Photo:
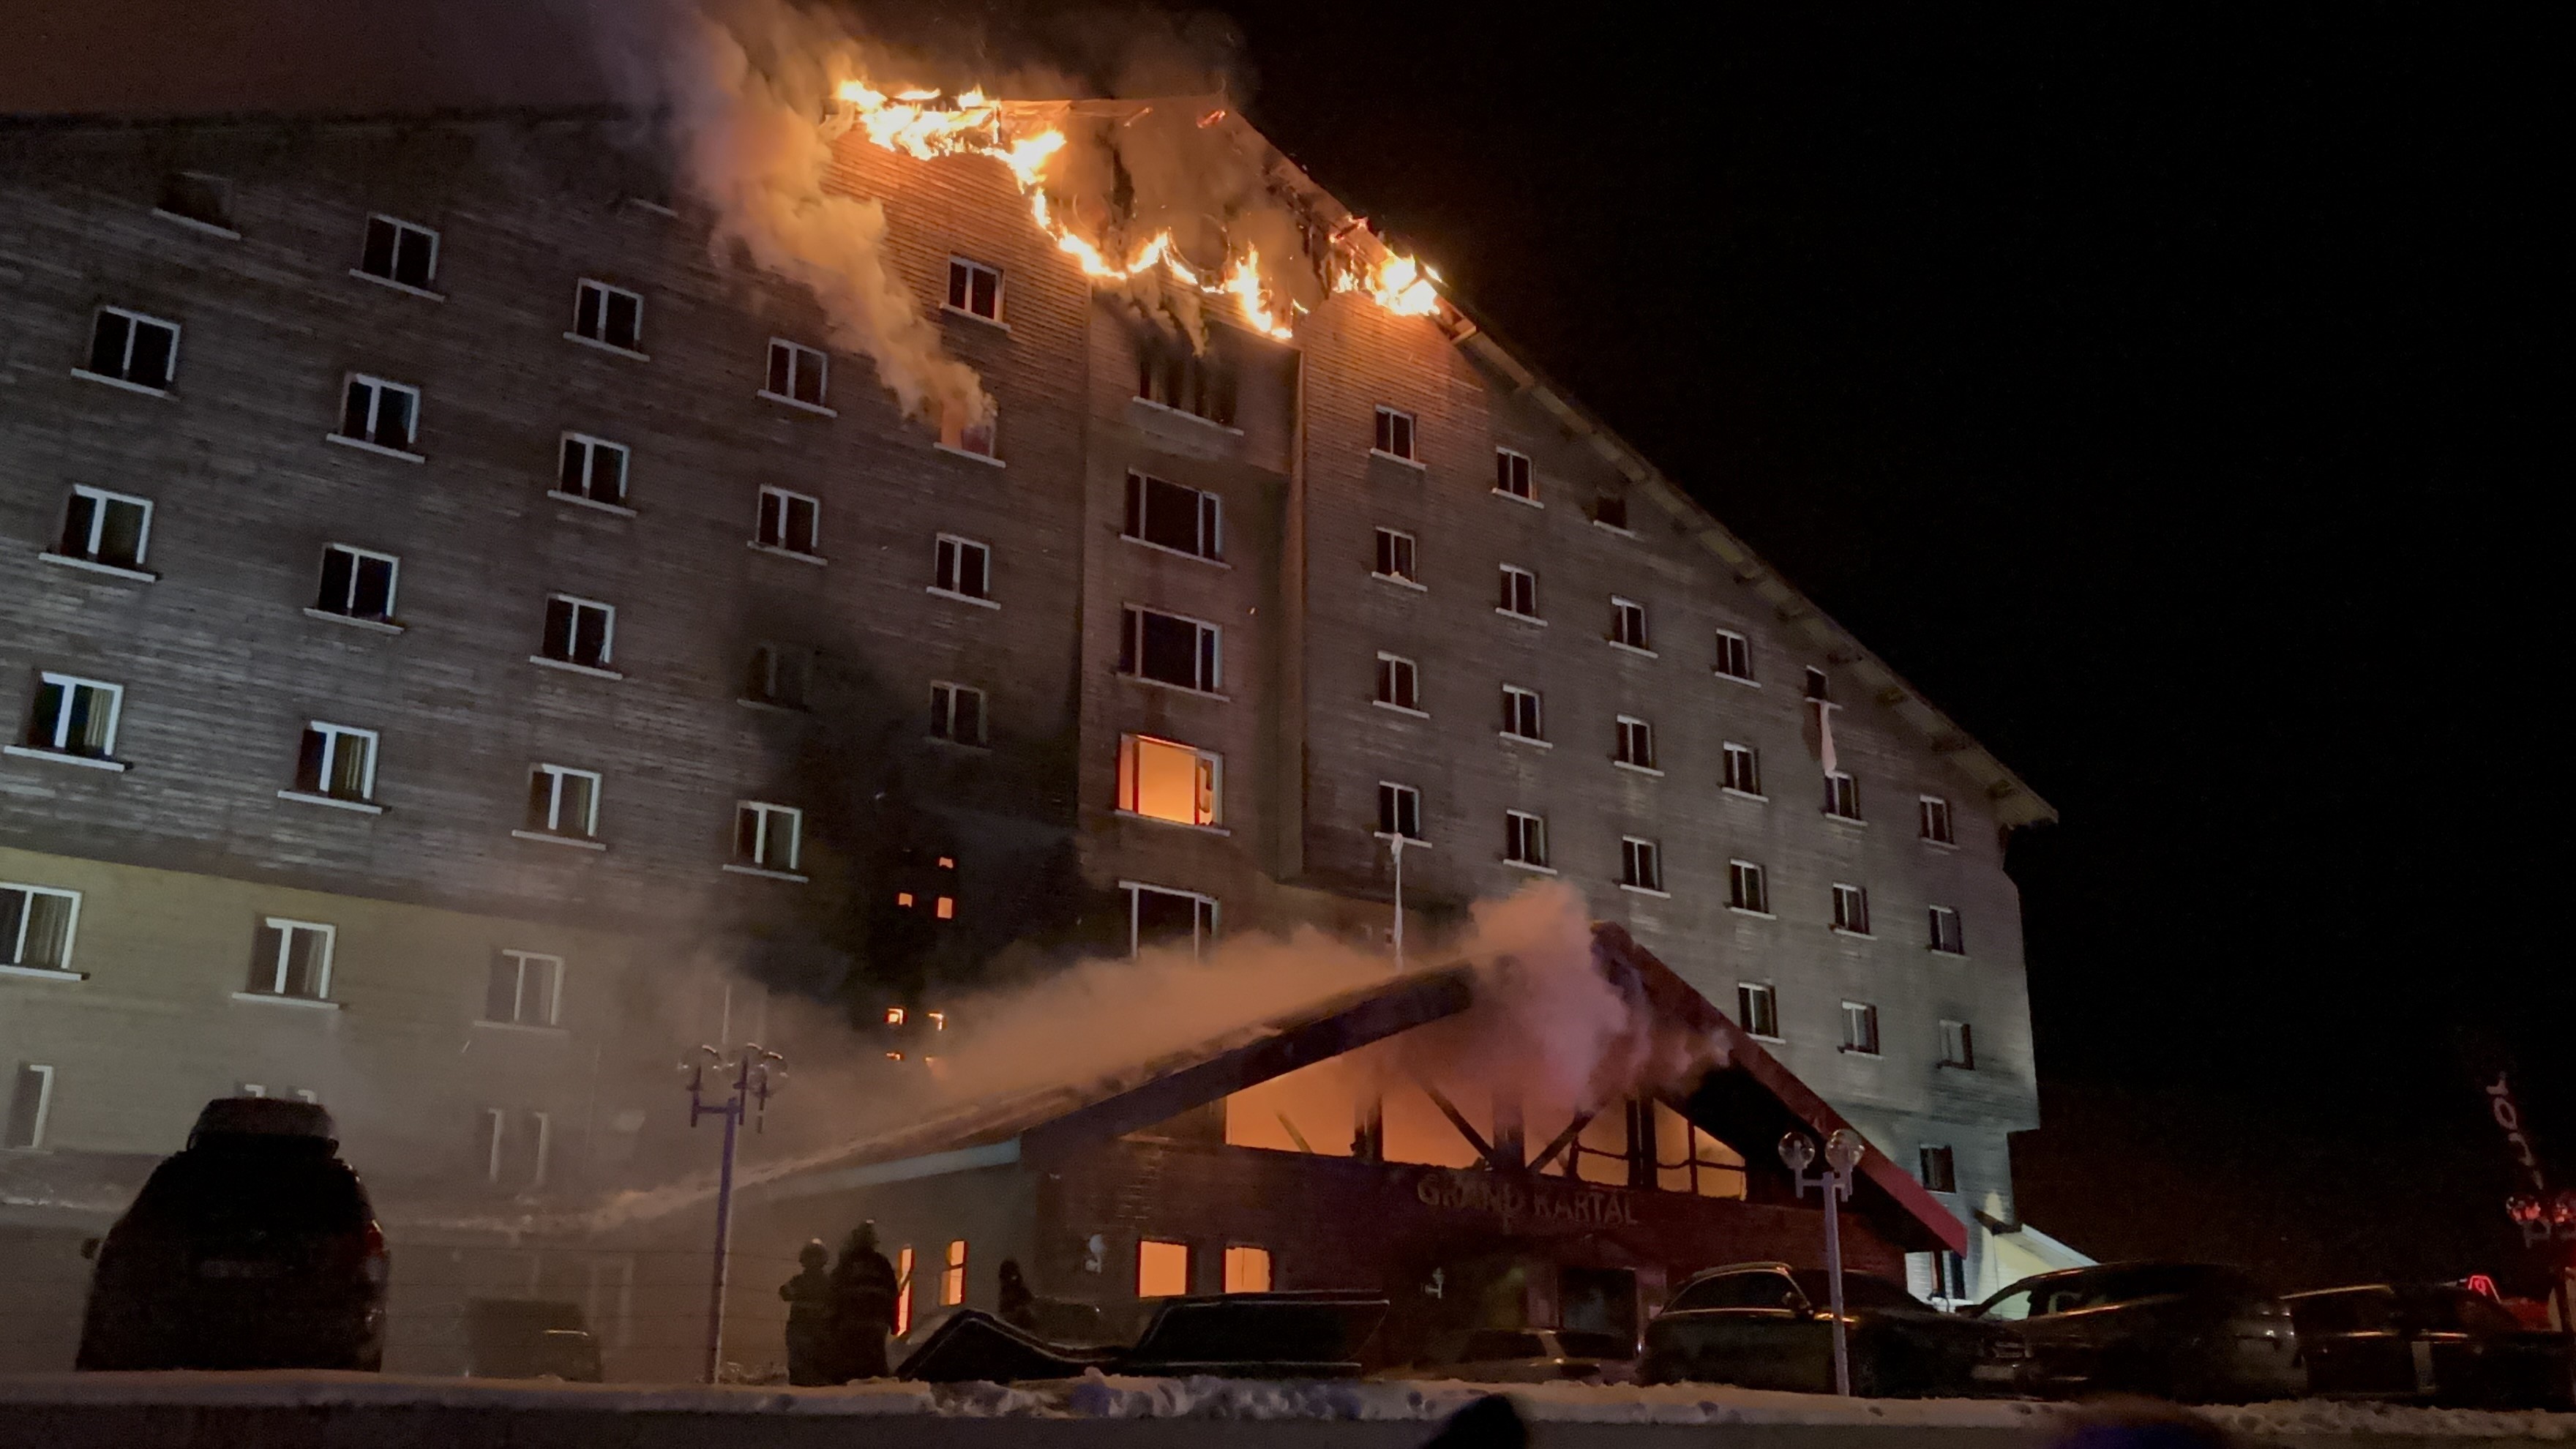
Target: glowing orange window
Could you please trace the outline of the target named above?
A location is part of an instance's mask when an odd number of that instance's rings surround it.
[[[955,1306],[963,1303],[966,1289],[967,1240],[951,1240],[947,1245],[946,1266],[942,1277],[941,1298],[942,1306]]]
[[[953,897],[943,895],[937,898],[935,904],[935,917],[944,920],[953,919],[955,912],[955,902]]]
[[[1179,743],[1141,735],[1122,736],[1119,760],[1118,808],[1153,819],[1205,826],[1217,824],[1221,761],[1218,756]]]
[[[1183,1296],[1189,1292],[1189,1248],[1184,1242],[1146,1239],[1138,1242],[1137,1293],[1140,1298]]]
[[[1259,1246],[1237,1245],[1226,1248],[1224,1256],[1224,1293],[1269,1292],[1272,1287],[1272,1259],[1268,1250]]]
[[[909,1245],[899,1248],[896,1264],[898,1280],[895,1308],[894,1333],[898,1338],[907,1333],[911,1324],[913,1295],[912,1275],[915,1259],[914,1249]]]
[[[898,908],[911,908],[914,904],[914,897],[912,892],[897,892],[895,900]]]
[[[885,1009],[884,1021],[887,1025],[894,1026],[903,1025],[906,1019],[905,1009],[900,1006],[890,1006]]]

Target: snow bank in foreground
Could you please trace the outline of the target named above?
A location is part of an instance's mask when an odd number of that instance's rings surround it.
[[[1700,1385],[1630,1387],[1565,1384],[1494,1386],[1451,1381],[1279,1382],[1202,1377],[1167,1379],[1106,1376],[1094,1370],[1077,1379],[1022,1385],[926,1385],[883,1380],[825,1389],[609,1385],[301,1372],[42,1375],[0,1379],[0,1404],[154,1403],[212,1406],[505,1408],[536,1411],[891,1417],[909,1415],[992,1418],[1440,1421],[1487,1393],[1504,1392],[1536,1423],[1662,1425],[1830,1425],[2046,1431],[2071,1407],[2015,1400],[1867,1400]],[[2212,1421],[2249,1439],[2304,1435],[2576,1441],[2576,1415],[2436,1409],[2309,1400],[2202,1410]]]

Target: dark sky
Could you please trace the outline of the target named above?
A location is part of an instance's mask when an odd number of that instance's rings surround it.
[[[2306,1253],[2297,1273],[2459,1272],[2499,1266],[2497,1151],[2452,1042],[2462,1028],[2502,1033],[2520,1050],[2542,1135],[2576,1148],[2569,953],[2559,933],[2564,775],[2534,753],[2552,547],[2537,503],[2566,478],[2565,258],[2563,81],[2539,68],[2565,39],[2474,7],[1564,7],[1543,32],[1479,11],[1304,0],[1232,4],[1261,83],[1250,114],[1323,183],[1434,258],[1466,298],[2052,800],[2065,819],[2015,840],[2048,1129],[2022,1144],[2025,1205],[2046,1226],[2108,1252]],[[2199,1184],[2211,1211],[2133,1213],[2114,1173],[2144,1185]]]

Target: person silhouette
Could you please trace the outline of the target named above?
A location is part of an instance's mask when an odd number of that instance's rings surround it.
[[[1022,1270],[1015,1259],[1006,1259],[999,1265],[998,1316],[1012,1326],[1034,1333],[1037,1327],[1035,1296],[1026,1283]]]
[[[833,1363],[829,1366],[835,1382],[888,1376],[886,1337],[893,1324],[898,1282],[892,1263],[878,1250],[875,1224],[868,1220],[850,1234],[831,1274]]]
[[[799,1253],[801,1272],[779,1287],[779,1295],[789,1306],[785,1335],[789,1382],[793,1385],[813,1386],[831,1383],[829,1361],[831,1355],[832,1281],[827,1269],[830,1253],[821,1239],[813,1239]]]

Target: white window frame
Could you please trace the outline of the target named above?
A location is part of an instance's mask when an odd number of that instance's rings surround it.
[[[937,449],[943,452],[994,467],[1006,467],[1007,463],[998,454],[999,400],[986,396],[987,413],[981,421],[969,423],[963,408],[954,402],[942,404]]]
[[[1410,532],[1381,526],[1375,528],[1374,547],[1392,563],[1410,563],[1411,572],[1391,572],[1384,568],[1372,567],[1372,577],[1418,591],[1428,591],[1419,576],[1419,539]]]
[[[1427,719],[1428,711],[1421,707],[1421,690],[1418,665],[1413,659],[1382,650],[1376,652],[1372,703],[1375,707]],[[1402,703],[1400,697],[1409,695],[1413,703]],[[1399,682],[1406,686],[1398,689]]]
[[[761,386],[755,396],[825,416],[837,416],[837,411],[828,404],[830,357],[824,350],[773,335],[768,341]],[[769,387],[769,379],[783,350],[787,360],[787,391],[781,392]],[[801,380],[809,370],[816,376],[815,400],[809,401],[795,395]]]
[[[1646,606],[1641,602],[1621,596],[1613,595],[1610,600],[1613,613],[1613,628],[1606,640],[1614,648],[1649,657],[1658,657],[1651,645]],[[1636,643],[1618,637],[1625,627],[1624,621],[1631,617],[1635,619],[1637,637],[1648,642]]]
[[[25,1144],[0,1144],[0,1150],[41,1150],[46,1142],[51,1103],[57,1080],[57,1069],[52,1063],[19,1062],[12,1074],[12,1090],[14,1098],[17,1075],[32,1072],[40,1078],[35,1109],[30,1125],[29,1139]]]
[[[628,445],[578,431],[566,431],[561,436],[556,485],[547,494],[553,498],[633,516],[635,510],[629,505],[632,451]],[[603,454],[614,456],[617,490],[614,499],[599,498],[595,491],[599,460]],[[580,478],[581,488],[577,490],[563,487],[563,461],[577,450],[581,457]]]
[[[726,867],[738,873],[758,873],[800,879],[803,809],[772,802],[745,799],[738,801],[734,825],[735,846],[739,852],[744,816],[756,817],[754,848],[749,858],[739,856]],[[781,818],[785,821],[787,839],[785,864],[781,865],[771,859],[772,830]]]
[[[1138,880],[1121,880],[1117,884],[1127,899],[1129,921],[1129,958],[1133,959],[1141,951],[1141,895],[1145,892],[1188,899],[1194,902],[1192,945],[1193,954],[1203,954],[1221,931],[1221,904],[1216,897],[1204,893]],[[1204,908],[1205,936],[1200,935],[1201,913],[1197,908]]]
[[[993,551],[990,545],[961,535],[942,532],[935,535],[933,581],[924,591],[938,596],[990,608],[998,608],[1000,603],[992,597],[994,582]],[[964,581],[964,561],[970,549],[980,557],[980,572],[984,593],[973,593],[958,588],[944,587],[938,582],[943,561],[949,561],[948,575],[959,584]]]
[[[1381,404],[1375,407],[1370,455],[1418,468],[1425,466],[1419,456],[1419,421],[1416,414]],[[1384,433],[1389,443],[1400,442],[1405,445],[1402,450],[1378,446],[1377,438]]]
[[[310,719],[304,733],[322,737],[323,747],[317,776],[313,788],[306,791],[300,778],[294,788],[278,791],[279,798],[348,806],[375,806],[376,776],[381,742],[379,731]],[[329,788],[341,750],[350,739],[360,742],[364,751],[360,795],[353,797],[334,794]],[[299,767],[301,743],[299,738]]]
[[[1664,772],[1657,766],[1653,726],[1650,722],[1634,715],[1620,714],[1615,716],[1615,733],[1614,766],[1631,772],[1660,777]],[[1643,759],[1637,758],[1641,743]]]
[[[1542,613],[1538,588],[1538,576],[1534,570],[1511,564],[1498,564],[1499,576],[1504,585],[1503,596],[1510,604],[1498,602],[1494,611],[1499,615],[1521,622],[1543,625],[1546,621]],[[1529,606],[1526,611],[1516,607],[1525,592]]]
[[[755,532],[750,546],[758,551],[814,563],[826,562],[820,551],[820,521],[822,501],[818,497],[797,492],[775,485],[764,484],[759,487],[755,518]],[[791,536],[790,524],[796,503],[811,505],[809,536],[800,545]],[[773,500],[776,500],[780,542],[772,542],[763,536]]]
[[[1117,767],[1118,813],[1139,819],[1224,833],[1224,761],[1223,754],[1163,736],[1126,732],[1121,734]],[[1136,808],[1140,802],[1142,746],[1150,744],[1187,752],[1195,758],[1194,769],[1203,770],[1207,785],[1207,819],[1179,820],[1147,814]]]
[[[67,551],[41,554],[46,560],[125,577],[152,580],[159,576],[144,571],[149,555],[150,535],[154,505],[151,500],[83,484],[72,484],[66,497],[64,527],[56,542]],[[122,504],[141,509],[133,560],[122,563],[107,561],[98,556],[111,508]],[[89,499],[92,505],[87,534],[78,552],[70,552],[71,499]]]
[[[536,1029],[560,1029],[566,963],[560,955],[504,947],[495,953],[495,965],[508,962],[513,974],[511,1015],[505,1018],[484,1015],[478,1018],[484,1024]],[[542,992],[545,1009],[542,1020],[532,1020],[528,1008],[528,994],[532,967],[544,978]],[[485,1008],[489,1009],[489,984],[487,980]]]
[[[1496,449],[1497,476],[1493,491],[1496,495],[1533,507],[1545,507],[1537,494],[1534,464],[1529,455],[1518,450],[1498,445]]]
[[[1008,323],[1005,317],[1005,273],[1001,268],[952,253],[949,259],[947,295],[943,310],[1007,329]],[[980,274],[991,278],[992,312],[981,312],[973,307],[973,281]]]
[[[1501,685],[1505,714],[1505,726],[1500,732],[1504,738],[1525,744],[1546,746],[1550,744],[1545,735],[1545,715],[1543,695],[1540,691],[1507,683]],[[1523,732],[1520,728],[1525,718],[1534,728],[1534,732]]]
[[[346,422],[348,392],[362,387],[368,390],[365,436],[334,431],[325,436],[330,440],[348,446],[414,462],[426,461],[418,449],[418,431],[422,416],[423,395],[420,387],[396,382],[370,374],[353,371],[347,374],[342,396],[341,421]],[[399,448],[376,440],[381,430],[382,403],[389,392],[407,395],[409,404],[406,433]]]
[[[1719,677],[1751,687],[1761,687],[1754,671],[1752,646],[1747,635],[1731,630],[1721,628],[1714,630],[1717,656],[1711,672]],[[1739,655],[1744,669],[1740,673],[1728,667]]]
[[[1933,904],[1927,906],[1927,920],[1929,936],[1928,949],[1937,954],[1965,956],[1963,925],[1960,914],[1956,909],[1945,905]]]
[[[548,776],[548,804],[545,822],[521,832],[549,838],[595,841],[597,837],[599,807],[604,790],[604,778],[601,772],[543,762],[531,765],[531,774]],[[564,783],[568,778],[588,781],[587,810],[578,830],[564,829]]]
[[[1121,539],[1150,549],[1225,567],[1223,498],[1213,491],[1179,483],[1132,468],[1127,473],[1125,508],[1121,529]],[[1147,537],[1153,486],[1157,485],[1190,493],[1194,532],[1200,537],[1198,550],[1184,549]]]
[[[1918,797],[1918,822],[1919,836],[1926,844],[1948,848],[1956,848],[1955,819],[1951,804],[1946,797],[1923,794]]]
[[[1657,897],[1668,897],[1669,893],[1665,888],[1659,841],[1623,834],[1621,842],[1620,890]]]
[[[1843,1000],[1841,1006],[1843,1020],[1841,1053],[1875,1058],[1883,1054],[1883,1036],[1877,1008],[1873,1003]],[[1866,1027],[1865,1035],[1860,1028],[1864,1023]]]
[[[270,966],[267,988],[246,993],[265,999],[329,1003],[336,953],[336,927],[324,923],[272,916],[262,918],[262,928],[278,932],[277,956]],[[292,996],[283,990],[296,932],[314,931],[320,935],[319,965],[314,994],[310,996]]]
[[[1939,1042],[1940,1058],[1938,1066],[1954,1070],[1971,1071],[1977,1070],[1972,1024],[1964,1021],[1944,1018],[1939,1021]]]
[[[0,972],[55,978],[79,977],[83,974],[73,970],[82,894],[75,890],[10,881],[0,881],[0,892],[17,892],[22,898],[18,911],[17,928],[11,939],[0,941]],[[68,917],[64,927],[60,960],[52,966],[30,965],[26,959],[26,941],[32,921],[34,899],[38,896],[68,901]]]
[[[1875,933],[1871,930],[1867,891],[1863,885],[1847,882],[1834,882],[1831,888],[1833,905],[1831,929],[1838,934],[1868,939]]]
[[[742,696],[743,703],[801,712],[813,708],[815,662],[814,651],[799,644],[784,644],[772,638],[751,646],[751,663],[760,667],[759,692]],[[781,681],[792,676],[796,683],[795,698],[791,701],[779,686]],[[791,659],[795,661],[794,668],[788,667]]]
[[[103,304],[93,313],[93,330],[83,364],[72,369],[74,375],[120,388],[153,396],[167,396],[175,383],[182,329],[181,324],[123,307]],[[134,355],[140,329],[146,326],[163,329],[170,334],[167,378],[160,385],[137,382],[128,375],[134,364]],[[127,333],[118,369],[115,373],[98,372],[85,365],[88,359],[96,351],[98,319],[111,314],[126,320]]]
[[[1768,801],[1761,789],[1760,753],[1756,746],[1734,741],[1727,741],[1722,743],[1722,763],[1721,788],[1726,793],[1755,801]],[[1744,788],[1747,780],[1752,788]]]
[[[945,680],[933,680],[931,684],[934,717],[931,738],[945,743],[979,749],[989,748],[991,716],[989,692],[980,688]],[[978,702],[976,739],[959,738],[956,732],[956,698],[961,695],[973,695]]]
[[[1374,801],[1380,827],[1372,832],[1380,840],[1392,840],[1401,835],[1408,849],[1419,848],[1427,843],[1422,822],[1421,792],[1417,786],[1382,780],[1378,783]],[[1413,830],[1409,833],[1402,831],[1409,802]],[[1391,823],[1398,829],[1383,828]],[[1394,809],[1387,808],[1391,797]]]
[[[612,678],[624,677],[614,669],[617,607],[606,602],[560,592],[550,592],[547,596],[547,629],[538,654],[531,656],[531,663]],[[598,611],[604,615],[600,651],[596,661],[586,661],[571,657],[581,635],[581,622],[584,610]],[[567,632],[563,641],[566,652],[561,657],[553,653],[552,605],[559,602],[572,606],[567,615]]]
[[[1735,857],[1728,862],[1729,875],[1727,904],[1730,912],[1767,919],[1777,918],[1769,905],[1767,871],[1760,863]]]
[[[1174,689],[1211,698],[1223,699],[1223,626],[1158,607],[1130,602],[1122,605],[1120,656],[1134,667],[1120,671],[1123,677],[1161,688]],[[1193,672],[1209,676],[1194,685],[1159,679],[1144,673],[1144,628],[1148,614],[1187,625],[1196,630],[1193,652]]]
[[[1549,874],[1557,873],[1550,863],[1546,817],[1539,813],[1506,808],[1506,847],[1503,857],[1505,863],[1522,869]],[[1529,848],[1534,839],[1535,852]]]
[[[94,763],[121,770],[125,767],[113,759],[121,722],[123,685],[50,671],[39,671],[38,701],[46,685],[62,688],[61,706],[46,732],[50,743],[8,746],[8,753]],[[76,691],[84,689],[105,693],[109,710],[102,742],[96,754],[75,752],[66,747]]]
[[[551,1113],[541,1110],[531,1110],[526,1113],[533,1127],[535,1138],[531,1155],[531,1172],[525,1191],[534,1192],[543,1188],[547,1182],[552,1135]]]
[[[317,603],[305,612],[337,620],[391,627],[399,592],[400,559],[396,555],[336,542],[325,545],[324,571],[327,576],[329,556],[335,552],[351,555],[354,560],[375,560],[387,564],[386,608],[381,615],[361,613],[356,610],[360,571],[354,561],[350,569],[349,582],[344,609],[333,609],[318,602],[320,596],[317,588]]]
[[[482,1112],[486,1150],[485,1172],[487,1185],[498,1186],[502,1178],[503,1154],[508,1113],[502,1108],[484,1108]]]
[[[366,269],[368,234],[362,230],[360,263],[349,270],[352,276],[428,298],[443,300],[443,295],[434,290],[437,280],[441,236],[437,230],[382,213],[370,213],[367,219],[369,230],[380,221],[392,229],[393,243],[388,253],[389,272],[377,273]],[[419,283],[406,282],[399,277],[402,240],[407,233],[428,238],[429,260],[423,279]]]
[[[564,334],[566,339],[612,353],[641,360],[648,357],[641,349],[646,298],[639,291],[584,276],[577,281],[574,324]],[[634,341],[630,344],[611,341],[608,336],[609,302],[618,296],[632,300],[634,312]],[[595,336],[581,331],[582,316],[590,295],[595,292],[600,296],[598,315],[600,334]]]
[[[1824,775],[1825,807],[1822,813],[1830,819],[1847,823],[1865,823],[1856,777],[1847,771],[1835,770]]]
[[[1737,985],[1739,1026],[1747,1035],[1757,1040],[1776,1042],[1784,1040],[1780,1030],[1777,987],[1772,983],[1739,981]],[[1747,1008],[1748,1003],[1758,997],[1770,1019],[1770,1030],[1762,1029]]]

